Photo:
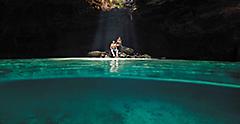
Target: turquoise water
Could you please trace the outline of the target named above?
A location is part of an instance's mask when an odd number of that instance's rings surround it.
[[[168,60],[146,59],[129,59],[131,60],[115,59],[71,58],[65,59],[30,59],[0,60],[0,124],[216,124],[240,124],[240,63],[203,61]]]

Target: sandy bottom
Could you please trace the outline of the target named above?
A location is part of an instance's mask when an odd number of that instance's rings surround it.
[[[52,79],[50,80],[39,80],[17,81],[0,84],[0,124],[239,124],[240,122],[240,93],[239,89],[204,85],[189,84],[170,82],[164,82],[144,80],[122,79]]]

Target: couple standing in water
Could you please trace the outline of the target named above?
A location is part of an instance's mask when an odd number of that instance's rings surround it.
[[[116,41],[112,41],[112,43],[110,45],[110,49],[111,53],[114,58],[118,57],[119,53],[119,52],[121,49],[122,45],[122,41],[121,37],[118,37]]]

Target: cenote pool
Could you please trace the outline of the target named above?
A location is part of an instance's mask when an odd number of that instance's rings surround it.
[[[240,124],[240,62],[234,62],[194,61],[186,60],[169,60],[147,59],[111,59],[89,58],[56,58],[54,59],[12,59],[0,60],[0,124]]]

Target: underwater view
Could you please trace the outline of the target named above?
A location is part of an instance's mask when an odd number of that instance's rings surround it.
[[[8,59],[0,60],[0,124],[216,124],[240,124],[240,64],[236,62],[201,61],[179,60],[139,59],[107,58],[54,58],[52,59]]]
[[[240,124],[240,17],[240,0],[0,0],[0,93],[0,124]]]

